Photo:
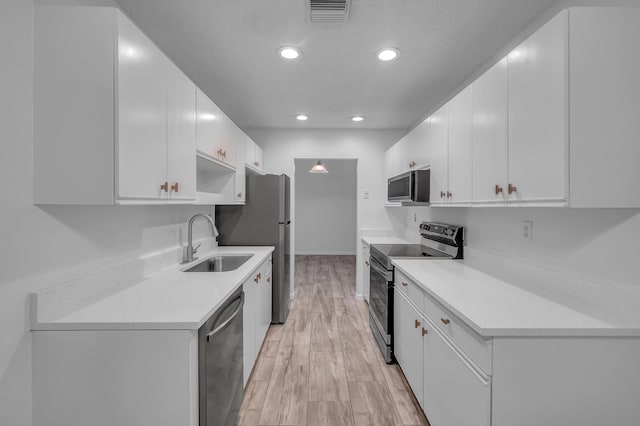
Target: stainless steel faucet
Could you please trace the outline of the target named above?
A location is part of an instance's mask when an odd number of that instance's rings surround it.
[[[195,247],[193,247],[193,231],[192,233],[193,224],[198,217],[201,217],[207,220],[211,226],[212,230],[212,234],[214,237],[218,237],[219,233],[211,216],[199,213],[191,217],[188,223],[188,245],[184,247],[183,254],[183,263],[188,263],[193,261],[197,259],[194,255],[197,251],[201,244],[199,244]]]

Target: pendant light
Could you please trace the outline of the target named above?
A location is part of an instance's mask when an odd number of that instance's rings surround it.
[[[316,164],[309,170],[309,173],[328,173],[328,171],[324,165],[321,160],[318,160]]]

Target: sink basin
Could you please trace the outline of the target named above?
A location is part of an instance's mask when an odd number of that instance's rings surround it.
[[[186,270],[183,272],[219,272],[232,271],[237,269],[250,259],[254,255],[216,255],[210,257]]]

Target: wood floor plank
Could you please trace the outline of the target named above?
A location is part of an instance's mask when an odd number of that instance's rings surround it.
[[[274,366],[276,359],[275,357],[258,357],[254,366],[251,378],[257,381],[269,381],[271,377]]]
[[[318,314],[312,325],[310,337],[311,341],[311,350],[314,352],[333,352],[342,351],[342,345],[337,320],[324,318],[322,314]]]
[[[269,328],[267,332],[267,334],[265,338],[267,340],[276,341],[280,341],[281,338],[284,325],[276,324],[272,324]]]
[[[310,361],[309,394],[309,401],[348,401],[349,397],[346,374],[342,352],[311,352]]]
[[[268,388],[267,393],[259,421],[259,425],[306,425],[308,392],[309,365],[288,365],[275,368]]]
[[[333,401],[329,402],[323,401],[310,401],[308,404],[308,415],[307,426],[355,426],[350,402],[339,402]]]
[[[385,426],[402,425],[402,422],[397,412],[389,393],[388,389],[384,383],[376,382],[349,382],[348,384],[355,424],[357,426]]]
[[[259,356],[268,357],[276,357],[277,355],[279,345],[280,341],[270,340],[265,340],[263,343]]]
[[[244,397],[240,413],[239,426],[256,426],[258,425],[269,383],[268,381],[262,381],[252,380],[247,386],[245,390]]]
[[[386,382],[380,366],[378,362],[371,353],[371,349],[367,350],[359,349],[361,350],[347,351],[344,352],[344,358],[347,377],[348,381],[367,381]]]

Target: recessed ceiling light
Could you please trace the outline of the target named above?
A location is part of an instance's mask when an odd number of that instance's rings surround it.
[[[299,114],[294,117],[299,121],[305,121],[309,119],[308,115],[304,114]]]
[[[395,48],[383,48],[376,52],[376,56],[379,60],[384,61],[390,61],[396,59],[399,54],[399,50]]]
[[[363,121],[365,117],[360,115],[356,115],[349,118],[354,122],[359,122]]]
[[[297,59],[302,55],[302,51],[299,48],[290,46],[283,46],[278,49],[278,53],[282,58],[290,60]]]

